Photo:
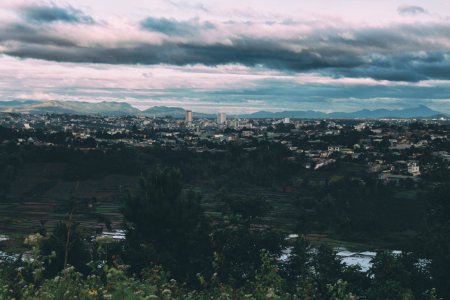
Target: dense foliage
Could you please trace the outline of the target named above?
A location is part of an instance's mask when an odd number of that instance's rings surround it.
[[[226,199],[226,215],[222,221],[213,223],[203,212],[198,202],[199,195],[184,189],[179,172],[173,169],[168,168],[157,170],[141,182],[141,190],[125,199],[123,209],[128,233],[125,242],[115,241],[106,237],[93,238],[85,235],[74,223],[68,231],[68,221],[62,222],[49,233],[37,233],[28,237],[24,242],[32,249],[30,255],[0,265],[0,299],[359,299],[436,299],[448,296],[448,231],[448,185],[436,187],[430,195],[429,230],[424,241],[438,250],[429,252],[430,265],[414,253],[392,254],[381,250],[377,255],[369,272],[362,272],[359,268],[345,266],[336,255],[333,249],[327,246],[314,247],[302,237],[288,241],[282,239],[279,233],[272,228],[258,226],[258,219],[264,216],[268,208],[263,199],[256,198],[247,202],[237,199]],[[281,247],[290,249],[290,255],[281,260]],[[69,231],[71,235],[69,243],[65,243]],[[71,245],[69,251],[64,251],[65,245]],[[66,255],[69,264],[64,266]]]

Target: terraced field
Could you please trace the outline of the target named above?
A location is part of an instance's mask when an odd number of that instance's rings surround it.
[[[0,233],[12,235],[22,234],[36,231],[41,222],[45,220],[45,226],[50,230],[58,221],[67,219],[67,213],[64,209],[64,204],[72,197],[84,199],[91,199],[95,204],[95,212],[107,217],[111,220],[112,226],[118,228],[123,220],[119,211],[120,198],[126,190],[136,188],[137,178],[128,176],[112,175],[97,180],[77,181],[70,181],[62,179],[62,168],[53,164],[34,164],[25,166],[13,184],[8,198],[0,203]],[[76,214],[75,218],[84,228],[93,229],[103,226],[94,218]]]
[[[273,226],[281,230],[288,232],[292,231],[296,224],[296,210],[295,203],[297,195],[295,193],[291,193],[278,191],[272,188],[253,187],[249,188],[235,189],[227,193],[230,198],[251,198],[257,196],[261,196],[269,203],[270,207],[269,214],[262,220],[265,224]],[[207,214],[214,218],[220,217],[222,209],[221,205],[224,205],[219,200],[222,195],[216,190],[210,187],[202,186],[201,190],[203,206]],[[193,186],[189,186],[190,189],[200,191],[200,188]]]
[[[28,233],[35,232],[39,227],[42,220],[45,224],[48,231],[60,221],[67,219],[67,209],[63,209],[67,201],[72,197],[93,200],[96,212],[111,219],[113,229],[119,229],[122,222],[122,217],[120,213],[120,200],[128,190],[134,191],[138,186],[138,176],[112,175],[97,179],[79,181],[64,179],[68,166],[61,163],[35,163],[25,165],[21,170],[12,185],[6,201],[0,202],[0,234],[6,234],[10,236],[18,236]],[[299,196],[295,191],[285,191],[271,187],[267,188],[247,185],[243,185],[236,188],[226,187],[230,197],[246,198],[261,196],[269,202],[271,208],[269,213],[263,221],[266,225],[270,225],[290,233],[296,225],[296,209],[295,204]],[[202,196],[202,203],[206,211],[213,219],[221,216],[223,209],[218,188],[221,184],[211,184],[211,182],[218,182],[227,183],[220,176],[201,182],[192,182],[184,188],[199,192]],[[96,218],[80,214],[75,216],[75,220],[88,230],[94,230],[105,225]]]

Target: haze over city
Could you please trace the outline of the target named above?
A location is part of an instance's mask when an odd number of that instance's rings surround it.
[[[177,0],[145,1],[132,0],[128,1],[7,1],[0,2],[0,101],[10,100],[109,101],[127,102],[140,109],[156,106],[175,106],[205,113],[221,111],[231,114],[251,113],[257,111],[307,110],[348,112],[363,109],[402,109],[424,105],[444,113],[450,113],[450,9],[445,1],[289,1],[181,1]]]

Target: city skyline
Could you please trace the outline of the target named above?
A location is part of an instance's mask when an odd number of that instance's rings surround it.
[[[205,113],[220,111],[228,114],[251,113],[256,111],[311,110],[326,112],[384,108],[399,109],[423,105],[450,114],[450,9],[446,8],[445,1],[343,1],[339,3],[286,1],[281,5],[272,1],[218,1],[213,3],[204,1],[95,1],[8,1],[0,3],[0,100],[64,100],[93,102],[110,101],[126,102],[141,109],[153,106],[174,106]]]

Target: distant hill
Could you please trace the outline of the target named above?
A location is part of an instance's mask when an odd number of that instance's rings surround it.
[[[378,110],[362,110],[351,113],[331,113],[330,115],[334,118],[388,118],[392,117],[399,118],[428,118],[442,113],[432,110],[426,106],[421,105],[416,107],[398,110],[376,109]]]
[[[103,115],[143,115],[153,117],[163,117],[170,116],[174,118],[185,118],[185,109],[178,107],[156,106],[150,108],[142,111],[125,102],[98,102],[98,103],[74,101],[39,101],[25,100],[23,101],[0,101],[0,112],[35,114],[45,114],[49,113],[62,114],[80,114]],[[193,114],[194,118],[214,118],[216,115],[199,113],[194,112]]]
[[[111,115],[132,115],[139,114],[141,111],[131,106],[130,104],[121,102],[101,102],[97,103],[74,101],[26,101],[22,102],[18,101],[0,101],[0,112],[12,112],[17,113],[38,114],[55,113],[64,114],[62,113],[71,114],[88,114]]]
[[[185,118],[185,114],[186,110],[182,108],[178,107],[156,106],[155,106],[141,112],[141,114],[148,116],[157,117],[161,117],[170,116],[174,118]],[[193,117],[196,118],[215,118],[215,114],[207,114],[195,112],[193,112]]]
[[[0,107],[3,106],[19,106],[36,103],[38,101],[32,100],[15,100],[11,101],[0,101]]]
[[[294,118],[327,118],[328,115],[325,113],[314,111],[308,110],[310,111],[286,111],[276,112],[260,111],[250,114],[239,115],[235,117],[248,118],[287,118],[285,117]]]
[[[185,116],[185,111],[183,108],[177,107],[158,106],[154,106],[141,112],[143,115],[155,117],[162,117],[169,116],[177,118],[184,118]]]
[[[237,117],[254,118],[283,118],[287,117],[291,118],[324,119],[369,119],[392,118],[428,118],[440,116],[444,116],[448,117],[448,115],[433,110],[424,105],[416,106],[418,107],[396,110],[379,109],[375,110],[361,110],[353,112],[341,112],[325,113],[314,111],[291,111],[273,112],[261,111],[250,114],[237,116]]]

